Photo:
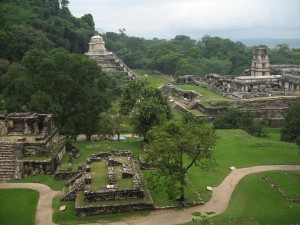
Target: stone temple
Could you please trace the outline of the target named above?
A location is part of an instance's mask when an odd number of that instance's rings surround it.
[[[268,54],[267,49],[263,48],[258,48],[254,50],[252,62],[251,71],[251,76],[270,76],[270,68]]]
[[[54,172],[59,162],[65,153],[66,151],[66,138],[59,135],[58,129],[55,125],[53,115],[49,114],[21,113],[11,113],[9,114],[0,114],[0,180],[16,179],[20,179],[29,175],[44,174],[50,174]]]
[[[300,66],[284,64],[278,65],[273,65],[269,63],[268,51],[264,48],[258,48],[253,51],[251,68],[245,71],[239,76],[223,76],[216,74],[208,74],[202,78],[198,76],[190,75],[179,77],[176,81],[177,84],[192,84],[209,89],[214,92],[227,98],[227,101],[207,101],[205,97],[195,92],[180,89],[171,85],[162,86],[162,90],[172,97],[173,107],[184,113],[191,113],[191,110],[195,110],[208,117],[211,121],[220,114],[225,112],[230,108],[236,108],[242,111],[247,111],[252,113],[255,118],[259,119],[268,120],[268,125],[272,127],[280,127],[284,121],[284,116],[290,106],[300,100]]]
[[[120,59],[112,52],[107,51],[105,47],[105,43],[100,35],[96,35],[91,38],[89,45],[89,51],[84,54],[95,60],[101,67],[103,71],[122,72],[126,72],[129,78],[134,79],[136,78],[136,74],[133,71],[127,67],[125,63]]]

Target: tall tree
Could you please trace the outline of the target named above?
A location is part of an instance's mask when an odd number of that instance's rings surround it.
[[[96,62],[82,55],[71,54],[61,48],[52,50],[48,53],[35,49],[29,52],[24,56],[21,64],[12,64],[3,78],[3,93],[5,106],[8,112],[19,111],[26,111],[31,110],[40,113],[53,113],[58,123],[61,127],[61,132],[71,136],[75,136],[79,134],[86,134],[89,139],[93,133],[98,133],[98,128],[99,114],[109,108],[113,95],[108,87],[110,83],[110,79],[106,74],[102,73]]]
[[[147,161],[154,165],[158,169],[152,175],[151,179],[153,184],[158,187],[157,184],[162,184],[167,187],[168,193],[170,199],[176,199],[182,202],[185,200],[184,188],[186,184],[186,175],[189,169],[193,166],[198,166],[204,169],[210,167],[213,154],[212,149],[216,142],[216,137],[214,129],[209,125],[207,123],[202,125],[198,123],[190,124],[189,125],[173,121],[166,122],[167,123],[154,127],[148,132],[147,137],[149,141],[149,151]]]
[[[215,129],[242,129],[246,131],[251,134],[254,134],[255,130],[256,130],[254,126],[254,118],[252,114],[248,112],[244,112],[237,109],[231,108],[228,111],[217,116],[213,123]]]
[[[133,125],[135,133],[145,138],[147,133],[152,126],[158,125],[172,117],[171,107],[169,105],[167,97],[163,94],[161,90],[151,87],[146,81],[140,80],[134,80],[129,83],[125,88],[122,95],[120,104],[121,108],[121,113],[125,116],[129,116],[131,120],[131,124]]]

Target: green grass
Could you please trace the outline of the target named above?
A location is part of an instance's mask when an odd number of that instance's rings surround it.
[[[187,200],[192,201],[197,201],[198,200],[195,195],[196,192],[200,193],[203,200],[208,201],[212,193],[206,190],[206,186],[218,186],[230,172],[229,167],[234,166],[237,168],[249,167],[259,165],[286,164],[300,164],[300,157],[297,146],[294,144],[271,140],[273,138],[256,138],[241,130],[217,130],[218,141],[216,146],[214,149],[214,157],[216,161],[216,166],[211,168],[209,171],[204,171],[198,167],[193,167],[188,171],[187,176],[189,181],[186,190]],[[168,200],[167,197],[166,190],[162,189],[160,194],[153,192],[153,198],[156,204],[161,205],[169,205],[176,204],[176,202]],[[149,177],[151,172],[152,171],[144,171],[145,177]]]
[[[211,193],[206,191],[205,188],[207,185],[212,186],[218,186],[229,173],[230,172],[229,167],[232,166],[239,168],[249,167],[259,165],[286,164],[300,164],[300,157],[297,146],[294,144],[270,140],[272,139],[263,139],[254,137],[241,130],[218,130],[217,133],[218,137],[218,141],[214,151],[214,155],[217,165],[208,172],[202,170],[196,167],[191,168],[188,172],[188,176],[193,186],[197,187],[196,190],[201,193],[204,200],[208,200]]]
[[[205,97],[209,100],[211,101],[218,102],[230,101],[231,100],[210,90],[209,89],[194,85],[186,84],[181,84],[179,85],[175,85],[175,87],[185,90],[191,90],[195,91],[199,93]]]
[[[109,184],[108,183],[108,165],[107,161],[103,161],[101,162],[95,162],[91,163],[91,172],[89,173],[91,177],[91,183],[90,188],[91,186],[91,191],[96,191],[100,190],[101,186]]]
[[[39,192],[35,190],[27,189],[0,189],[0,224],[3,225],[21,225],[19,224],[34,225],[35,223],[35,219],[36,209],[39,197]]]
[[[132,70],[139,76],[139,78],[147,80],[150,84],[151,86],[156,87],[160,87],[168,83],[169,83],[169,81],[164,75],[156,74],[152,73],[151,70],[135,69],[136,70]],[[146,74],[147,76],[144,75]]]
[[[25,178],[18,180],[11,180],[8,182],[15,183],[40,183],[44,184],[48,186],[52,189],[56,191],[62,190],[64,186],[65,182],[66,181],[59,181],[54,178],[54,176],[41,174],[39,175],[33,176],[29,176]]]
[[[86,162],[86,158],[90,157],[93,153],[102,152],[108,152],[114,150],[130,150],[134,153],[134,158],[137,159],[138,158],[138,154],[142,153],[142,139],[140,138],[128,138],[124,141],[103,141],[99,142],[85,141],[81,141],[73,142],[73,144],[79,148],[81,152],[81,156],[77,159],[74,160],[73,165],[73,170],[74,168],[75,172],[80,164],[84,164]],[[67,153],[63,158],[61,163],[67,163],[69,158]]]
[[[211,218],[210,221],[215,225],[224,225],[231,224],[227,221],[233,220],[236,221],[248,219],[255,219],[259,225],[272,225],[295,224],[299,224],[300,218],[300,203],[293,203],[286,200],[273,188],[268,184],[256,175],[250,175],[240,181],[234,192],[228,208],[225,213]],[[298,189],[293,190],[295,194],[299,195],[300,187],[298,184]],[[279,172],[271,172],[275,174]],[[297,174],[300,174],[298,170]]]
[[[299,198],[300,200],[300,172],[298,171],[293,172],[289,171],[288,172],[284,171],[280,172],[270,171],[272,172],[265,172],[263,173],[268,179],[272,181],[272,183],[279,185],[280,188],[287,194],[289,198]]]
[[[276,141],[280,141],[281,131],[281,129],[279,128],[270,128],[266,127],[268,128],[264,128],[262,129],[266,132],[266,136],[264,137],[260,137],[263,139],[267,139]]]

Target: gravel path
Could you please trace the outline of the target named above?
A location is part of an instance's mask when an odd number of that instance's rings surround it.
[[[103,222],[88,224],[90,225],[108,224],[111,225],[168,225],[185,223],[191,221],[192,218],[191,213],[196,211],[205,212],[212,211],[218,214],[224,213],[228,206],[232,194],[235,188],[241,179],[249,174],[266,171],[277,170],[300,170],[300,165],[269,165],[265,166],[257,166],[246,168],[237,169],[231,172],[218,187],[214,187],[211,199],[204,205],[178,210],[158,210],[154,211],[147,216],[130,219],[118,222],[109,223]],[[28,183],[0,183],[0,188],[27,188],[34,189],[40,192],[40,197],[37,208],[36,220],[36,224],[49,225],[53,225],[52,218],[52,199],[60,193],[52,190],[47,185]]]

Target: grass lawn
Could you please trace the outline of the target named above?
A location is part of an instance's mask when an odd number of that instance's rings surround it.
[[[203,200],[208,201],[211,195],[211,192],[206,191],[206,186],[218,186],[230,172],[229,167],[234,166],[237,168],[249,167],[257,165],[286,164],[300,164],[300,157],[297,146],[294,144],[282,142],[266,138],[256,138],[241,130],[218,130],[217,133],[218,137],[218,141],[214,151],[215,155],[216,165],[208,171],[204,171],[198,167],[192,167],[187,174],[188,179],[186,191],[186,196],[188,201],[197,200],[195,193],[200,193]],[[176,203],[167,199],[166,189],[160,193],[153,192],[153,201],[159,205],[176,205]],[[144,176],[149,177],[152,171],[144,171]]]
[[[35,190],[27,189],[0,189],[0,224],[3,225],[21,225],[19,224],[34,225],[35,223],[35,219],[36,209],[39,197],[39,192]]]
[[[228,208],[225,213],[211,218],[209,221],[215,225],[223,225],[234,224],[228,221],[242,221],[247,219],[256,221],[257,222],[252,224],[267,225],[300,224],[300,203],[293,203],[286,200],[276,190],[256,175],[253,174],[248,176],[241,180],[234,192]],[[300,195],[300,185],[298,184],[297,188],[292,191],[294,195]],[[282,172],[270,172],[276,176],[282,174]],[[298,178],[300,175],[299,171],[290,173],[297,174]],[[245,224],[241,222],[236,224]]]
[[[141,78],[147,80],[153,87],[157,87],[157,88],[169,83],[169,81],[164,75],[156,74],[152,73],[151,70],[136,69],[132,70]],[[144,75],[146,74],[147,76]]]
[[[292,171],[294,172],[287,171],[289,172],[283,171],[279,172],[271,171],[269,172],[265,172],[263,173],[268,179],[272,181],[272,183],[279,185],[279,187],[283,190],[285,194],[287,194],[289,198],[299,198],[300,200],[300,172],[298,171]]]
[[[107,176],[108,170],[108,165],[107,161],[103,161],[101,162],[95,162],[91,163],[91,172],[89,173],[91,177],[91,186],[90,184],[91,191],[99,191],[101,187],[101,186],[109,184],[108,183],[108,174]]]
[[[8,182],[15,183],[40,183],[44,184],[48,186],[52,189],[56,191],[62,190],[65,184],[65,181],[59,181],[54,178],[54,176],[41,174],[39,175],[33,176],[29,176],[25,178],[18,180],[11,180]]]

